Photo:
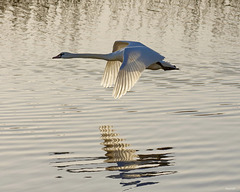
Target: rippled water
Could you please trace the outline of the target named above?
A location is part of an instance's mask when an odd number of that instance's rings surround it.
[[[145,0],[137,1],[44,1],[0,1],[0,155],[0,191],[148,191],[240,191],[240,153],[239,149],[240,137],[240,50],[240,5],[238,0],[185,1],[177,0],[150,1]],[[180,71],[145,71],[135,87],[118,101],[112,98],[112,88],[105,89],[99,86],[105,65],[104,61],[86,59],[52,60],[51,58],[62,51],[105,53],[110,52],[114,41],[122,39],[140,41],[164,55],[168,61],[179,67]]]

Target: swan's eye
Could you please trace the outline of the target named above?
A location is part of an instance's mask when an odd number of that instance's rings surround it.
[[[60,53],[58,56],[58,58],[62,58],[62,57],[64,54],[65,53]]]

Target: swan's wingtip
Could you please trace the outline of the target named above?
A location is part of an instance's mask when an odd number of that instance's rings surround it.
[[[123,96],[121,95],[111,95],[115,98],[113,99],[117,99],[116,100],[121,98]]]
[[[113,92],[112,95],[114,98],[115,99],[119,99],[124,95],[117,93]]]

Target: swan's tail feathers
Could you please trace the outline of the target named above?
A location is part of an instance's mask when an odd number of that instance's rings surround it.
[[[158,63],[161,65],[162,69],[166,71],[167,70],[179,70],[179,68],[178,68],[174,65],[173,65],[170,63],[166,61],[162,61]]]
[[[121,63],[120,61],[108,61],[106,65],[102,79],[101,84],[104,87],[112,87],[115,83],[119,70]]]

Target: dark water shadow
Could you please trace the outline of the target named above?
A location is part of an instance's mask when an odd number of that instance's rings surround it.
[[[60,170],[64,170],[70,173],[76,173],[81,174],[85,173],[94,174],[94,172],[108,172],[107,178],[116,179],[121,179],[120,184],[124,187],[128,188],[145,186],[159,183],[158,179],[153,181],[146,178],[156,177],[173,174],[178,172],[174,170],[174,155],[172,151],[174,149],[171,147],[161,147],[153,149],[147,149],[140,153],[140,151],[133,149],[129,148],[130,144],[126,143],[124,139],[120,137],[118,133],[116,133],[112,126],[100,126],[99,128],[102,141],[100,144],[103,145],[102,151],[106,152],[104,156],[88,157],[78,157],[76,153],[63,151],[64,152],[53,152],[49,154],[54,157],[52,160],[51,165],[58,168],[59,172]],[[84,178],[91,178],[91,176],[88,176]],[[60,175],[56,178],[62,178]]]

